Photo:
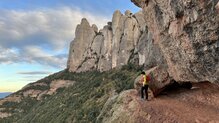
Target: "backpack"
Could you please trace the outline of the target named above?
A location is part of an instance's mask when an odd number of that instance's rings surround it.
[[[146,76],[146,80],[148,83],[151,79],[149,75]]]

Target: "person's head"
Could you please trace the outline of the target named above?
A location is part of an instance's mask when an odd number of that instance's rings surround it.
[[[145,72],[143,71],[142,70],[141,75],[145,75]]]

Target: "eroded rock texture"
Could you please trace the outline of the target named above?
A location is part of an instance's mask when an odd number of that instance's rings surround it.
[[[150,32],[153,32],[153,38],[155,43],[158,44],[161,50],[168,65],[168,71],[170,75],[177,81],[194,81],[192,82],[208,81],[212,82],[219,83],[219,21],[218,0],[210,0],[206,1],[202,0],[162,0],[130,0],[135,4],[143,9],[144,16],[146,24],[148,27]]]
[[[74,71],[79,69],[79,65],[80,67],[84,62],[84,61],[87,56],[85,56],[85,54],[89,47],[91,43],[94,39],[96,34],[95,33],[95,29],[91,27],[87,20],[84,18],[83,18],[80,25],[77,26],[75,33],[75,38],[72,42],[70,46],[70,52],[68,62],[68,66],[70,71]]]
[[[134,63],[138,65],[143,65],[147,67],[152,67],[161,64],[165,63],[160,49],[157,44],[153,44],[152,34],[148,30],[144,16],[141,11],[135,14],[133,14],[127,10],[124,15],[120,11],[116,11],[113,15],[112,22],[108,22],[108,24],[98,31],[96,25],[90,26],[86,19],[82,19],[81,24],[77,26],[76,32],[76,36],[74,40],[71,44],[68,63],[68,67],[69,71],[74,72],[81,72],[93,70],[106,71],[116,67],[120,67],[129,63]]]
[[[164,67],[166,66],[157,66],[155,67],[154,67],[150,69],[145,72],[147,76],[148,75],[150,77],[150,81],[148,82],[150,90],[152,91],[154,97],[158,96],[167,86],[172,84],[174,82],[172,78],[168,75],[170,74],[168,73],[166,68]],[[140,77],[137,77],[134,83],[134,88],[139,92],[140,92],[142,85],[141,83],[140,85],[141,78],[142,80],[142,75],[138,76]]]

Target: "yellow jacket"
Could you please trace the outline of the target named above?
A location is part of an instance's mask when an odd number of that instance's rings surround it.
[[[145,76],[144,74],[142,78],[143,86],[148,85],[147,78],[146,74]]]

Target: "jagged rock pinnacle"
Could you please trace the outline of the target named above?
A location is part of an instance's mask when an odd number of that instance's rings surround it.
[[[92,27],[97,34],[98,31],[98,27],[94,24],[93,23]]]
[[[98,32],[96,25],[90,26],[87,20],[83,17],[81,24],[77,27],[76,32],[76,36],[75,40],[71,44],[71,49],[69,54],[68,67],[70,71],[79,72],[94,70],[104,71],[109,70],[116,67],[120,67],[127,64],[131,62],[141,65],[144,64],[146,59],[144,55],[148,49],[140,48],[147,44],[153,47],[157,47],[152,44],[144,43],[145,39],[141,39],[140,37],[144,37],[149,40],[153,40],[149,37],[145,37],[149,34],[145,29],[145,22],[142,12],[137,13],[136,15],[132,15],[131,11],[127,10],[124,15],[118,10],[113,13],[112,23],[111,21],[102,29]],[[150,60],[155,64],[160,63],[155,60]],[[140,30],[141,32],[145,31],[148,33],[141,34]],[[159,49],[155,53],[159,54]],[[162,62],[164,60],[158,59]],[[148,65],[152,63],[147,62]],[[158,48],[152,48],[153,50]],[[156,55],[159,57],[161,55]]]
[[[131,16],[132,14],[130,10],[126,10],[125,13],[126,16]]]
[[[86,18],[82,18],[81,23],[81,25],[90,26],[90,25],[87,19]]]

